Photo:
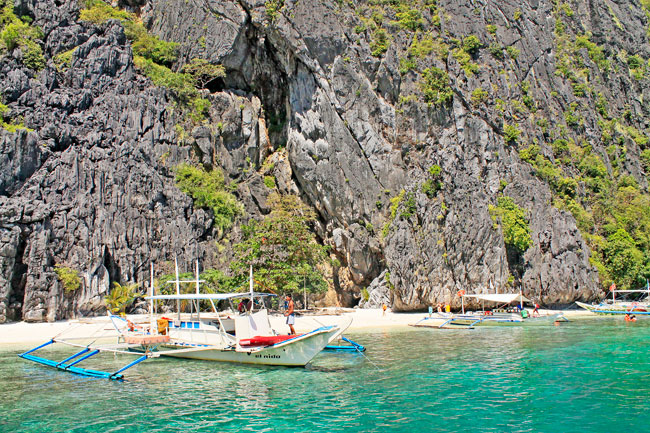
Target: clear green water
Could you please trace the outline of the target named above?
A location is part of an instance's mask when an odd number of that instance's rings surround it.
[[[350,334],[356,340],[368,346],[368,359],[354,354],[321,354],[308,369],[253,367],[195,361],[171,360],[148,361],[126,372],[128,380],[122,383],[86,378],[60,372],[19,359],[14,355],[27,347],[0,347],[0,432],[60,432],[265,431],[343,432],[352,431],[388,432],[395,431],[552,432],[577,432],[650,431],[650,384],[650,321],[628,324],[616,319],[594,319],[553,327],[525,328],[488,328],[472,330],[395,330]],[[129,357],[102,354],[104,363],[90,362],[86,366],[113,368],[123,365]],[[43,350],[43,354],[62,359],[67,351]]]

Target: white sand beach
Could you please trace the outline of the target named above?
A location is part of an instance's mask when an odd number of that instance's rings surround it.
[[[425,312],[411,313],[395,313],[389,310],[384,315],[382,309],[354,309],[332,308],[300,315],[296,320],[296,331],[305,332],[318,326],[338,324],[343,327],[350,323],[347,332],[352,332],[358,330],[367,330],[401,327],[405,328],[427,316]],[[0,325],[0,344],[38,343],[63,333],[67,338],[86,336],[93,332],[110,331],[113,327],[106,316],[86,318],[66,320],[49,323],[38,323],[14,322]],[[273,328],[282,333],[288,331],[284,316],[275,313],[269,317]],[[582,310],[565,310],[564,315],[571,320],[583,317],[595,317],[592,313]],[[148,315],[130,315],[129,318],[136,323],[142,323],[148,320]],[[557,312],[552,310],[540,310],[541,314],[551,314]]]

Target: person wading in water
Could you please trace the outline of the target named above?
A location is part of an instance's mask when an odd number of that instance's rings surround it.
[[[295,335],[296,333],[293,325],[295,324],[294,302],[293,302],[291,294],[287,294],[285,301],[286,312],[283,314],[287,317],[286,322],[291,330],[290,335]]]

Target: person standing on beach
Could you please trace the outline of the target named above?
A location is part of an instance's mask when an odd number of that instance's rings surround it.
[[[381,315],[385,316],[386,314],[387,307],[385,303],[383,304],[382,305],[383,314]]]
[[[286,322],[290,329],[290,335],[295,335],[296,333],[294,328],[295,320],[294,303],[292,299],[292,295],[287,293],[285,301],[286,309],[284,315],[287,317]]]

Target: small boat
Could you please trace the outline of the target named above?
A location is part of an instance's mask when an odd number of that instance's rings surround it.
[[[424,327],[446,329],[456,329],[460,328],[471,329],[477,326],[538,326],[553,325],[560,322],[568,322],[568,320],[562,313],[558,313],[546,315],[532,316],[523,307],[524,302],[532,302],[521,294],[465,294],[463,290],[458,293],[463,298],[463,312],[459,314],[451,313],[434,313],[411,325],[415,327]],[[519,308],[500,308],[471,312],[464,312],[464,298],[470,298],[478,300],[492,302],[506,306],[515,302],[519,303]]]
[[[633,314],[641,317],[650,315],[650,285],[647,282],[646,289],[630,290],[616,290],[614,283],[610,288],[612,295],[612,299],[607,299],[598,304],[588,304],[580,302],[575,302],[578,306],[599,315],[626,315]],[[625,298],[633,294],[640,294],[646,294],[641,299],[633,301]],[[617,298],[617,294],[621,294],[623,296]]]
[[[199,292],[198,263],[197,265],[196,288],[196,293],[180,294],[180,283],[188,281],[180,281],[176,267],[176,293],[155,295],[153,284],[153,264],[151,271],[150,295],[144,298],[149,301],[149,323],[137,325],[120,316],[109,316],[118,337],[117,344],[101,344],[89,338],[93,342],[86,344],[79,338],[65,338],[58,336],[39,346],[19,355],[22,358],[65,371],[87,376],[123,380],[123,371],[149,358],[167,357],[261,365],[288,366],[305,366],[335,338],[342,333],[337,325],[321,326],[301,335],[281,335],[272,329],[266,308],[255,312],[249,311],[233,318],[235,335],[229,333],[223,317],[217,310],[215,302],[240,298],[249,298],[254,306],[254,299],[277,296],[273,294],[254,292],[251,268],[250,291],[241,293],[205,294]],[[81,368],[76,365],[101,352],[105,352],[138,355],[137,359],[119,370],[112,372]],[[154,301],[176,301],[178,306],[183,301],[188,302],[194,312],[184,318],[179,311],[176,318],[154,317]],[[34,355],[35,351],[54,343],[80,348],[79,352],[59,362]],[[200,302],[210,302],[214,315],[201,317]]]

